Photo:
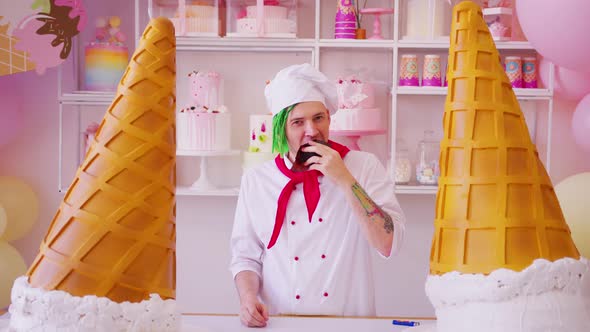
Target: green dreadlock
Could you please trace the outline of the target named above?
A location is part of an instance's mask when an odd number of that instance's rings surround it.
[[[273,137],[272,150],[274,153],[278,153],[282,154],[287,153],[289,149],[287,140],[286,135],[286,124],[289,113],[293,110],[292,109],[298,104],[294,104],[283,109],[273,117]]]

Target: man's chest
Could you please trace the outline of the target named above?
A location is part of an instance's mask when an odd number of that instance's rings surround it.
[[[291,248],[317,243],[340,242],[347,231],[352,217],[351,211],[343,193],[331,182],[325,178],[320,178],[320,197],[317,207],[310,217],[305,198],[303,184],[297,184],[295,188],[291,193],[286,208],[285,217],[282,224],[277,242],[277,246],[287,245]],[[284,187],[280,182],[277,186],[271,186],[261,190],[257,200],[257,205],[250,208],[254,230],[263,244],[267,246],[275,227],[275,223],[278,205],[278,199]]]

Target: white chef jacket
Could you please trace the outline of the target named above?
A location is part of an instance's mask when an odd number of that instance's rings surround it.
[[[289,200],[284,222],[276,244],[270,249],[266,249],[273,231],[279,195],[290,179],[280,171],[273,160],[247,171],[243,176],[236,211],[231,241],[232,258],[230,268],[234,278],[240,272],[246,270],[256,272],[262,281],[260,292],[261,299],[268,307],[270,314],[375,316],[374,284],[370,245],[363,234],[355,214],[347,202],[344,193],[328,177],[319,176],[321,197],[310,224],[301,182],[297,185]],[[392,254],[398,251],[403,237],[405,220],[394,193],[393,183],[378,159],[368,152],[351,151],[343,158],[346,166],[362,187],[381,208],[392,217],[394,228]],[[291,169],[292,163],[285,157],[286,167]]]

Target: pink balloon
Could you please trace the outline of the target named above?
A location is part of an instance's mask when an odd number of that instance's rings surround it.
[[[516,5],[517,13],[522,30],[527,38],[537,51],[557,65],[573,70],[590,72],[590,42],[588,42],[588,33],[590,29],[590,20],[588,16],[590,12],[590,0],[569,0],[565,1],[551,0],[517,0]]]
[[[575,141],[584,151],[590,153],[590,94],[588,94],[580,101],[575,110],[572,119],[572,130]]]
[[[8,75],[4,77],[0,77],[0,148],[14,139],[21,130],[23,124],[22,113],[20,107],[20,103],[17,98],[18,94],[12,86],[14,82]]]
[[[567,100],[578,101],[588,94],[590,93],[590,73],[578,72],[563,67],[555,66],[555,77],[554,88],[555,94]],[[539,65],[539,76],[545,87],[549,87],[549,79],[550,61],[541,58]]]

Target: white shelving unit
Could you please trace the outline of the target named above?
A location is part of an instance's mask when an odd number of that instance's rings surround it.
[[[410,98],[425,96],[445,96],[448,90],[444,87],[398,87],[399,58],[402,53],[417,52],[435,52],[442,53],[449,48],[449,40],[400,40],[400,1],[406,0],[387,1],[394,9],[392,31],[383,32],[387,36],[394,36],[390,39],[380,40],[345,40],[329,39],[322,31],[322,24],[334,24],[326,21],[326,16],[333,21],[333,16],[322,12],[326,2],[318,0],[306,0],[306,5],[315,6],[314,29],[314,38],[284,39],[263,38],[177,37],[177,52],[207,52],[211,51],[234,52],[249,52],[276,53],[278,57],[284,52],[305,52],[311,54],[312,64],[321,70],[321,58],[325,52],[346,52],[350,51],[385,54],[392,59],[389,81],[391,85],[388,89],[391,93],[388,103],[389,110],[388,147],[389,164],[394,165],[398,129],[399,97]],[[64,106],[71,105],[81,108],[96,105],[108,105],[113,101],[114,93],[99,93],[84,91],[61,93],[61,75],[59,75],[59,81],[60,141],[60,168],[59,175],[61,192],[63,137],[62,119]],[[548,87],[537,89],[514,89],[519,100],[539,100],[546,101],[548,106],[547,131],[547,148],[545,164],[548,170],[550,169],[553,104],[553,85],[554,69],[552,65],[550,73],[550,83]],[[214,196],[236,196],[238,188],[215,188],[211,187],[207,190],[196,190],[190,187],[178,187],[177,195]],[[501,52],[534,51],[530,43],[518,41],[499,41],[495,44]],[[398,185],[395,190],[399,194],[436,194],[437,186]],[[212,154],[204,153],[191,153],[178,151],[177,156],[200,156],[202,169],[206,169],[206,159],[212,157],[223,157],[240,155],[239,150]],[[146,0],[135,0],[135,36],[138,37],[142,31],[143,27],[139,16],[147,14]],[[371,28],[372,18],[367,18],[365,26],[369,35]],[[444,99],[440,97],[440,108],[444,106]],[[374,0],[375,4],[383,4],[387,2]]]

